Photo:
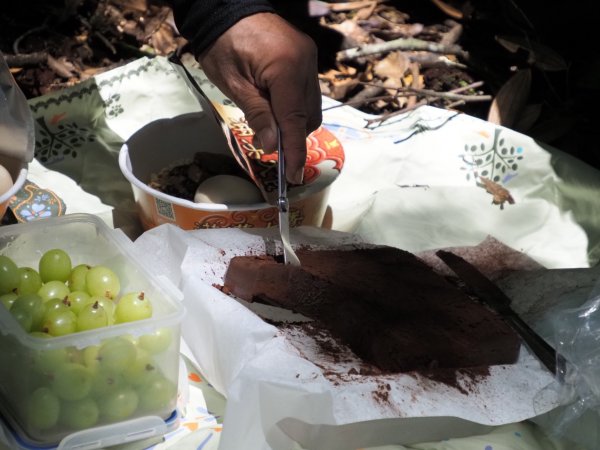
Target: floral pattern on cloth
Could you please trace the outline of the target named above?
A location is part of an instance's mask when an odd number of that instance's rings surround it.
[[[25,223],[50,217],[61,216],[66,213],[66,206],[63,200],[52,191],[39,187],[34,182],[26,181],[22,189],[9,201],[9,206],[13,213],[17,222]]]

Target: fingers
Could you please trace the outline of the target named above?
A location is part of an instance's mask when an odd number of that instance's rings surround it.
[[[277,125],[280,128],[283,148],[286,156],[286,179],[293,184],[302,184],[304,167],[306,160],[306,139],[308,134],[316,129],[321,124],[321,100],[320,91],[314,92],[314,86],[318,86],[318,81],[312,86],[312,90],[305,87],[308,83],[304,77],[289,73],[284,70],[277,70],[277,75],[273,77],[268,88],[269,99],[257,89],[248,87],[238,99],[233,99],[239,107],[243,110],[249,125],[255,132],[254,146],[261,148],[268,154],[277,149]]]
[[[246,119],[250,127],[254,132],[253,145],[258,148],[262,148],[267,153],[273,153],[277,148],[277,123],[272,111],[270,102],[262,93],[251,85],[239,98],[231,98],[243,112]]]
[[[271,103],[256,91],[248,95],[236,102],[244,112],[249,125],[255,131],[254,145],[263,149],[267,154],[277,150],[277,125],[281,132],[282,146],[284,150],[286,159],[286,179],[292,184],[302,184],[304,167],[306,160],[307,114],[303,108],[297,108],[299,101],[303,106],[304,100],[298,96],[291,94],[289,89],[281,90],[273,87],[270,91],[271,97]]]
[[[313,79],[311,68],[306,73],[296,67],[294,71],[282,70],[269,86],[271,105],[276,121],[280,127],[283,147],[286,158],[286,177],[289,182],[295,184],[301,184],[303,180],[304,167],[307,155],[306,140],[308,134],[316,129],[321,123],[321,98],[316,75]],[[314,62],[316,74],[316,57]],[[307,61],[310,66],[312,61]]]
[[[255,145],[270,153],[277,148],[277,125],[281,131],[282,143],[286,158],[286,178],[290,183],[301,184],[306,157],[306,136],[321,124],[321,97],[318,80],[317,48],[309,37],[301,33],[277,15],[269,13],[259,13],[240,20],[226,32],[207,50],[201,56],[201,63],[207,75],[244,113],[249,125],[255,132]]]

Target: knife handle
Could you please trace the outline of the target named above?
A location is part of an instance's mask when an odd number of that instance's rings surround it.
[[[556,352],[554,348],[550,345],[540,336],[534,331],[515,313],[511,310],[512,313],[505,316],[511,327],[519,334],[526,344],[548,370],[554,374],[557,374],[557,368],[563,369],[565,363],[564,358]]]

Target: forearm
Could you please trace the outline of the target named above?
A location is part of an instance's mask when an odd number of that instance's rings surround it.
[[[188,40],[196,56],[200,54],[228,29],[242,18],[261,12],[274,12],[273,6],[266,0],[168,0],[172,6],[176,24],[181,35]]]

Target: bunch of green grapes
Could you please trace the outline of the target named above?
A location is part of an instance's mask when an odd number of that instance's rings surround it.
[[[170,347],[173,340],[170,328],[161,328],[150,334],[143,335],[136,339],[130,336],[119,336],[82,349],[69,347],[30,351],[24,356],[8,336],[0,336],[0,353],[10,360],[10,364],[1,364],[0,380],[16,399],[26,399],[20,406],[19,414],[27,429],[45,432],[83,429],[99,424],[116,422],[135,415],[162,412],[175,406],[177,386],[163,373],[158,360]],[[61,249],[54,249],[42,254],[37,270],[30,267],[20,267],[9,257],[0,254],[0,300],[17,322],[32,336],[42,339],[150,318],[152,314],[152,304],[142,291],[122,293],[118,276],[106,266],[81,264],[73,267],[69,255]]]
[[[43,332],[55,337],[82,331],[150,318],[152,314],[152,304],[143,291],[130,292],[120,295],[120,281],[117,275],[107,266],[82,264],[72,267],[71,257],[62,249],[53,249],[44,253],[39,261],[38,270],[30,267],[20,267],[9,257],[0,254],[0,300],[22,327],[28,332]]]
[[[98,345],[93,345],[80,349],[69,347],[33,352],[25,362],[23,367],[29,375],[26,391],[20,397],[26,400],[20,407],[20,414],[27,430],[37,432],[60,432],[85,429],[93,426],[121,421],[131,417],[152,414],[167,413],[174,409],[177,395],[177,386],[162,370],[158,362],[158,356],[169,348],[172,337],[168,327],[135,339],[128,335],[106,339]]]

